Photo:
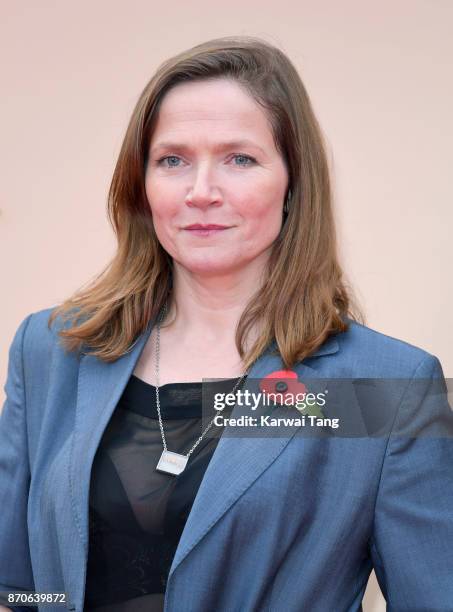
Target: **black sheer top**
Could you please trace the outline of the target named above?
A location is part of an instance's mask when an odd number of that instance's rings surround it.
[[[156,403],[155,387],[132,375],[104,432],[93,462],[91,476],[89,502],[89,549],[87,567],[84,612],[161,612],[163,608],[167,577],[183,529],[204,474],[220,437],[219,428],[215,427],[216,437],[206,434],[190,456],[184,471],[177,476],[156,471],[156,466],[163,450]],[[168,450],[186,455],[211,420],[202,420],[202,382],[167,383],[159,388],[160,407],[164,432]],[[207,383],[216,391],[231,392],[238,378]]]

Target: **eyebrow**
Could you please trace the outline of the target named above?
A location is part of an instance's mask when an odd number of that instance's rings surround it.
[[[227,149],[236,148],[249,147],[257,149],[265,155],[265,151],[259,146],[252,141],[247,139],[241,139],[239,140],[227,141],[216,145],[213,147],[215,151],[219,151],[220,152]],[[159,142],[154,145],[151,150],[154,154],[158,149],[166,149],[177,150],[182,152],[189,151],[191,147],[187,145],[180,143],[175,142],[163,141],[164,142]]]

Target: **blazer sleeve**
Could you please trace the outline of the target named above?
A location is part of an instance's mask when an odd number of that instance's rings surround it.
[[[6,384],[4,386],[6,397],[0,416],[0,583],[0,591],[14,592],[35,591],[29,547],[27,519],[28,496],[30,480],[30,472],[26,426],[24,374],[22,353],[25,333],[32,315],[30,314],[21,323],[15,333],[9,352]],[[1,598],[0,603],[8,607],[13,607]],[[28,608],[24,606],[20,610],[36,610],[35,606]]]
[[[441,365],[436,357],[426,354],[418,366],[403,396],[388,441],[376,500],[373,531],[370,543],[370,552],[377,579],[387,603],[387,610],[397,612],[445,612],[453,610],[453,413],[448,402],[447,389]]]

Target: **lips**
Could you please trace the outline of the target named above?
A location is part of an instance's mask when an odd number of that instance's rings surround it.
[[[199,224],[194,224],[183,229],[188,232],[187,233],[194,237],[205,238],[222,235],[229,229],[232,227],[213,224],[209,224],[205,225]]]
[[[201,225],[203,224],[193,224],[184,228],[184,229],[191,230],[211,230],[222,229],[226,229],[229,227],[228,226],[213,224]]]

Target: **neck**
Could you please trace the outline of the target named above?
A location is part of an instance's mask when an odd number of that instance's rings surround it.
[[[165,319],[168,328],[177,333],[182,338],[193,338],[202,339],[209,343],[230,340],[240,318],[246,306],[261,285],[264,268],[263,263],[254,260],[249,266],[238,273],[230,273],[222,275],[210,276],[192,273],[175,262],[173,268],[173,292],[170,309]]]

